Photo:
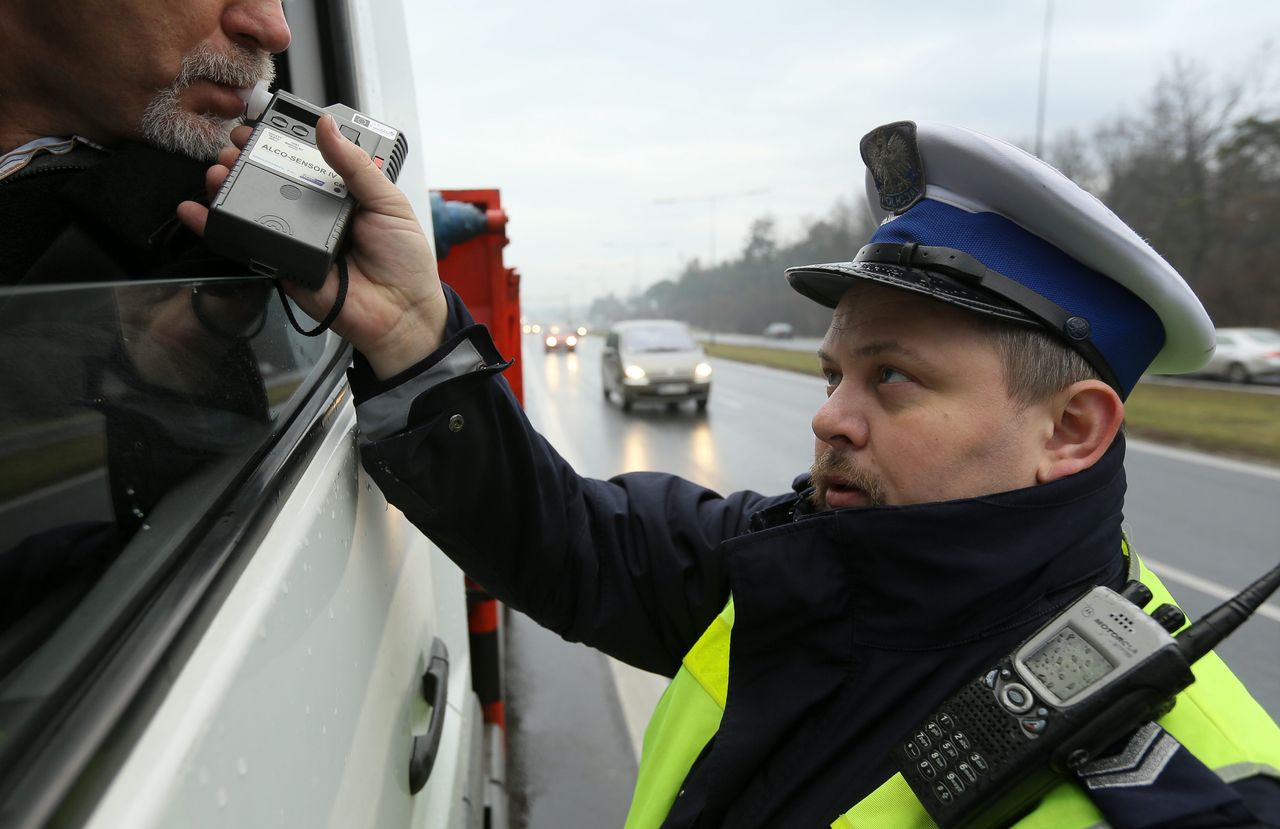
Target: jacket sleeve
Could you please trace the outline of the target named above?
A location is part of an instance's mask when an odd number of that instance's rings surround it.
[[[382,404],[370,438],[361,446],[364,464],[389,500],[487,591],[569,640],[584,642],[635,666],[669,676],[729,596],[728,576],[721,541],[746,531],[749,515],[780,500],[742,491],[726,497],[674,476],[635,472],[604,481],[581,477],[532,427],[499,372],[506,367],[483,326],[474,326],[457,296],[448,291],[451,313],[444,346],[429,358],[387,383],[378,383],[358,355],[351,380],[361,410],[400,395],[403,418]],[[460,352],[473,355],[450,371],[438,368]]]

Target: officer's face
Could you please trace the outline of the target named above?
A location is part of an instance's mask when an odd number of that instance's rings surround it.
[[[26,38],[32,72],[27,92],[47,110],[37,131],[61,136],[73,132],[106,144],[144,137],[170,150],[183,150],[173,142],[186,140],[197,148],[216,142],[217,147],[226,144],[226,121],[243,113],[243,105],[232,87],[251,84],[270,68],[269,54],[283,50],[291,38],[279,0],[27,0],[24,15],[32,36]],[[144,131],[144,113],[153,124]]]
[[[818,507],[834,509],[879,504],[912,504],[991,494],[1035,484],[1039,450],[1053,421],[1035,405],[1023,411],[1006,393],[1001,360],[995,346],[964,311],[900,290],[863,282],[845,295],[837,308],[820,352],[829,397],[811,421],[817,439],[814,477]]]

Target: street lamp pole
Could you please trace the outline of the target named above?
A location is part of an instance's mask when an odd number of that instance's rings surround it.
[[[670,197],[654,199],[654,204],[669,205],[705,202],[709,209],[709,238],[710,246],[708,267],[714,266],[716,259],[716,218],[718,201],[751,197],[768,193],[768,188],[755,188],[750,190],[735,192],[686,197]]]
[[[1035,144],[1035,155],[1043,159],[1043,138],[1047,90],[1047,79],[1049,52],[1053,13],[1053,0],[1046,0],[1043,34],[1037,110],[1037,122]]]

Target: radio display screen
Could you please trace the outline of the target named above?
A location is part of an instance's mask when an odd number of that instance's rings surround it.
[[[1114,665],[1096,648],[1068,626],[1047,641],[1024,662],[1026,666],[1045,688],[1064,701],[1087,689],[1113,669]]]

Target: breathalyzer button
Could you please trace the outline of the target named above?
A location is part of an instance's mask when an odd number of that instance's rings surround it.
[[[1031,735],[1038,735],[1044,732],[1047,726],[1047,720],[1043,719],[1027,719],[1020,722],[1027,733]]]
[[[347,125],[340,125],[339,130],[342,135],[354,143],[359,144],[359,131],[354,128]]]
[[[289,124],[288,120],[281,116],[276,115],[269,120],[273,125],[282,128],[288,128]]]
[[[373,161],[376,167],[380,170],[383,168],[385,162],[385,158],[374,156]]]
[[[942,782],[936,782],[933,788],[935,796],[939,802],[946,804],[950,804],[954,796]]]
[[[926,724],[925,729],[929,734],[929,735],[935,739],[942,739],[944,735],[942,728],[935,722],[931,721]]]
[[[931,764],[927,760],[922,760],[917,765],[918,770],[923,777],[928,780],[932,780],[936,779],[936,772]]]
[[[921,755],[920,749],[914,742],[908,741],[903,745],[903,750],[906,755],[912,759],[918,759]]]
[[[307,127],[300,125],[293,125],[290,129],[293,134],[303,138],[308,138],[310,133]]]

